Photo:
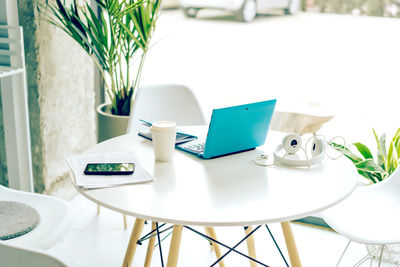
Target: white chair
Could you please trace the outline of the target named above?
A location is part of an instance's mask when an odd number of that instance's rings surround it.
[[[0,242],[0,266],[15,267],[27,266],[32,267],[66,267],[66,264],[46,253],[38,250],[24,248],[16,246],[10,245]]]
[[[21,236],[11,239],[3,241],[0,241],[0,244],[22,246],[22,247],[40,249],[46,250],[53,246],[57,242],[58,242],[69,229],[72,224],[72,210],[69,203],[63,200],[54,197],[38,194],[14,190],[1,186],[0,187],[0,201],[13,201],[18,202],[32,206],[39,214],[41,218],[39,225],[31,231]]]
[[[351,241],[368,245],[379,245],[379,250],[377,254],[378,262],[379,267],[382,261],[382,255],[387,253],[386,248],[388,244],[400,243],[400,229],[399,225],[400,219],[400,168],[397,168],[394,173],[383,181],[379,183],[371,185],[359,185],[356,189],[349,197],[337,205],[321,213],[324,220],[337,232],[350,240],[347,245],[337,264],[338,266]],[[373,255],[370,254],[361,261],[371,258],[372,262]]]
[[[163,120],[171,120],[176,122],[178,126],[181,125],[202,125],[206,124],[204,117],[199,104],[193,92],[186,86],[174,84],[164,85],[144,86],[140,88],[136,94],[132,107],[130,122],[128,128],[128,132],[134,132],[139,126],[139,119],[147,120],[151,122]]]

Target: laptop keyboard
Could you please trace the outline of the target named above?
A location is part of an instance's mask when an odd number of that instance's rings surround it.
[[[205,143],[198,143],[196,144],[190,145],[185,147],[185,149],[186,149],[196,152],[200,153],[204,152]]]

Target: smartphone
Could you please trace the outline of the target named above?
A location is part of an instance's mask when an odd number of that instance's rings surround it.
[[[84,171],[85,176],[86,175],[128,175],[133,174],[135,168],[135,164],[133,163],[88,163]]]

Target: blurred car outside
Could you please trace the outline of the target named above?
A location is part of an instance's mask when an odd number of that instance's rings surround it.
[[[249,22],[253,21],[257,13],[258,12],[270,9],[283,9],[285,14],[290,15],[296,14],[298,12],[300,5],[300,0],[179,0],[179,5],[183,11],[186,16],[194,18],[197,14],[199,10],[204,9],[218,9],[227,11],[231,12],[235,14],[237,19],[245,22]]]
[[[178,0],[162,0],[162,1],[161,5],[163,9],[171,9],[178,8],[179,6]]]

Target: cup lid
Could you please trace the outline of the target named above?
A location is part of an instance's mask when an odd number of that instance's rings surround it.
[[[153,131],[166,131],[175,130],[176,126],[176,123],[172,121],[157,121],[152,124],[151,129]]]

